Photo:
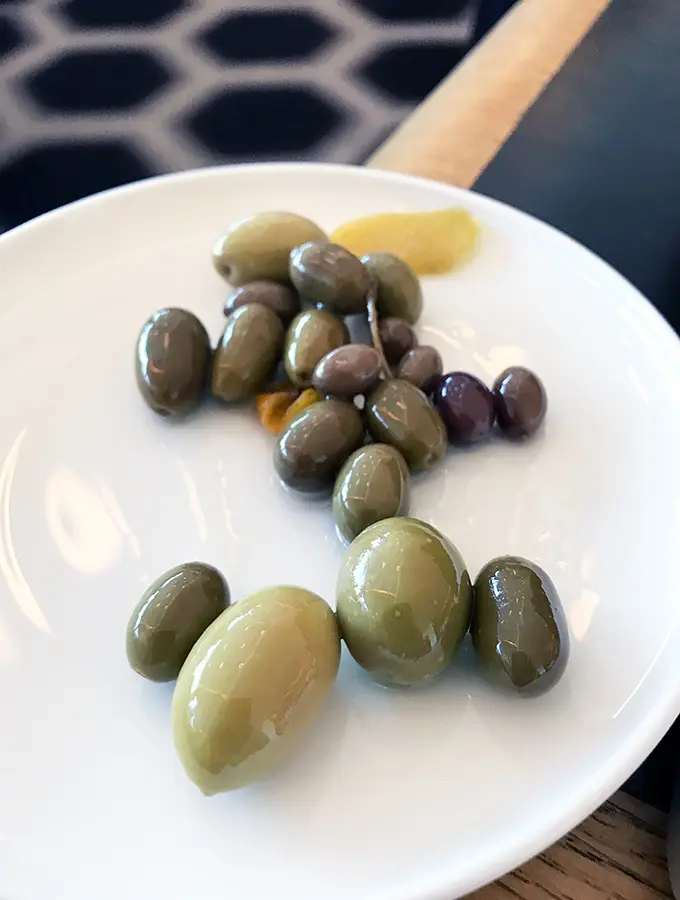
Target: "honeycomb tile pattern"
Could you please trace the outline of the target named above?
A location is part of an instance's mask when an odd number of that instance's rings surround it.
[[[512,0],[251,0],[61,0],[0,0],[0,230],[96,191],[158,173],[218,163],[269,159],[361,162],[454,65],[471,45],[481,4],[511,6]]]

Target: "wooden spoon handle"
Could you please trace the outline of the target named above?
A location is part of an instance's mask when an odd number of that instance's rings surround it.
[[[609,4],[610,0],[520,0],[484,39],[423,102],[368,161],[367,166],[422,176],[464,187],[471,186],[517,126],[521,118]]]

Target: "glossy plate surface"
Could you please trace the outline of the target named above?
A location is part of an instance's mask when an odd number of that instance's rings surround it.
[[[573,827],[622,782],[652,749],[680,708],[677,551],[680,541],[680,343],[634,288],[595,257],[543,224],[485,198],[420,181],[366,171],[323,166],[270,165],[205,171],[161,179],[98,196],[40,219],[0,239],[0,371],[3,388],[0,428],[0,896],[9,900],[187,900],[265,900],[450,900],[513,867]],[[472,210],[484,229],[479,255],[454,276],[427,279],[419,339],[440,349],[447,369],[468,369],[489,383],[506,365],[525,364],[542,375],[550,401],[546,428],[522,447],[496,440],[468,452],[449,453],[443,466],[414,484],[412,512],[445,532],[460,549],[473,575],[493,556],[510,552],[534,559],[552,576],[563,599],[572,639],[572,662],[557,689],[537,700],[500,696],[477,675],[469,646],[435,687],[414,692],[383,690],[366,680],[345,653],[334,697],[298,755],[266,783],[207,801],[184,776],[170,741],[170,687],[146,683],[127,668],[124,638],[127,618],[145,587],[164,569],[196,558],[225,572],[235,600],[273,583],[300,584],[332,601],[341,551],[328,505],[301,500],[280,488],[272,469],[272,441],[249,411],[206,407],[189,422],[169,422],[152,415],[136,392],[132,361],[136,336],[147,315],[162,305],[184,306],[199,314],[216,340],[226,288],[210,266],[211,243],[231,219],[263,209],[295,210],[327,228],[372,212],[422,210],[461,204]]]

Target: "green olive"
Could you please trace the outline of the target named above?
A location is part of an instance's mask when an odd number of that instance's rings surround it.
[[[340,660],[340,641],[335,617],[329,606],[317,595],[297,587],[273,587],[259,592],[227,609],[209,628],[194,647],[179,676],[173,697],[172,718],[175,747],[187,773],[205,795],[236,789],[267,775],[292,751],[322,707],[334,683]]]
[[[205,328],[195,315],[185,310],[176,308],[165,308],[154,313],[143,327],[138,338],[135,359],[135,368],[137,384],[144,400],[151,409],[163,416],[187,414],[196,407],[204,394],[207,383],[211,357],[210,341]]]
[[[298,314],[289,327],[286,336],[284,354],[284,363],[288,376],[293,383],[301,387],[311,387],[315,367],[321,359],[333,350],[349,342],[349,332],[343,320],[334,314],[324,310],[310,309]]]
[[[406,262],[394,254],[383,252],[376,252],[362,257],[361,261],[376,285],[377,291],[377,306],[380,316],[401,318],[411,325],[415,324],[421,315],[423,303],[421,286],[418,277]]]
[[[284,332],[281,322],[277,315],[268,308],[259,304],[251,304],[237,308],[228,318],[223,335],[214,355],[212,375],[212,394],[225,401],[239,401],[255,393],[267,379],[275,364],[283,342]]]
[[[275,449],[274,460],[275,470],[285,485],[299,491],[309,493],[330,492],[338,472],[347,458],[364,440],[364,430],[361,414],[354,405],[343,401],[331,399],[312,404],[297,415],[279,435]]]
[[[409,382],[398,379],[391,379],[380,384],[367,398],[365,413],[369,431],[376,441],[390,444],[400,451],[412,471],[431,468],[443,457],[446,447],[446,433],[441,418],[423,393]]]
[[[131,616],[127,630],[126,647],[129,663],[136,672],[153,681],[164,682],[175,679],[193,646],[207,628],[229,605],[229,589],[221,574],[211,566],[196,561],[173,568],[160,576],[145,592]]]
[[[367,271],[359,259],[343,247],[326,241],[313,241],[296,248],[291,254],[289,271],[290,279],[302,300],[314,304],[322,305],[326,308],[341,315],[351,315],[365,312],[367,307],[367,295],[370,285],[370,281]]]
[[[367,527],[380,520],[407,514],[410,498],[410,478],[408,468],[401,454],[394,448],[385,444],[373,444],[357,449],[347,460],[338,474],[333,493],[333,514],[338,530],[344,539],[351,541]]]
[[[476,655],[487,677],[496,684],[524,694],[540,694],[553,686],[563,674],[569,655],[569,639],[565,616],[555,587],[549,576],[538,566],[520,557],[508,556],[492,560],[479,573],[474,586],[474,609],[471,630]]]
[[[288,279],[289,256],[293,249],[308,241],[327,240],[325,233],[310,220],[292,213],[272,211],[259,213],[233,222],[213,247],[213,263],[218,272],[235,286],[258,280],[271,280],[286,283]]]
[[[387,683],[414,685],[430,680],[440,674],[452,660],[468,628],[471,608],[471,588],[469,576],[460,555],[450,542],[429,525],[413,518],[391,518],[375,523],[362,532],[347,550],[340,569],[337,587],[337,615],[343,637],[353,658],[376,679]]]

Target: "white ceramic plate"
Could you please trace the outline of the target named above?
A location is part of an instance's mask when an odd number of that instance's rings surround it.
[[[505,872],[558,838],[610,794],[649,753],[680,708],[676,555],[680,540],[680,351],[676,336],[633,288],[593,255],[535,220],[482,197],[412,179],[341,167],[271,165],[211,170],[154,180],[86,200],[26,225],[0,240],[0,383],[0,895],[5,900],[224,900],[449,900]],[[552,575],[563,598],[573,642],[569,671],[553,692],[530,702],[498,695],[481,680],[466,649],[449,673],[427,691],[387,691],[371,684],[347,657],[333,699],[297,756],[266,783],[207,801],[184,776],[171,744],[168,688],[145,682],[127,669],[123,638],[130,611],[148,582],[168,567],[197,557],[225,571],[235,599],[274,583],[298,583],[332,600],[341,554],[328,507],[296,499],[279,487],[271,466],[272,442],[248,412],[208,409],[184,424],[162,420],[146,409],[135,388],[132,360],[136,334],[149,312],[168,304],[194,309],[217,338],[226,288],[210,267],[212,240],[233,218],[264,209],[291,209],[330,227],[365,213],[437,208],[462,203],[480,219],[484,238],[477,258],[454,276],[427,280],[420,338],[441,350],[447,368],[471,370],[489,382],[509,363],[527,364],[544,378],[551,407],[541,436],[521,447],[497,440],[469,453],[451,453],[437,472],[417,480],[412,511],[444,531],[459,546],[473,574],[492,556],[512,552],[535,559]]]

